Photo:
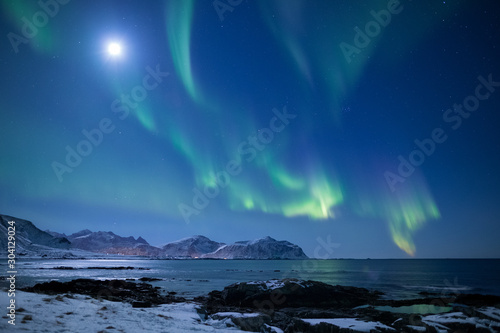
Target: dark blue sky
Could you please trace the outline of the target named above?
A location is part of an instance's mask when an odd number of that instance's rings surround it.
[[[309,256],[367,258],[500,257],[500,156],[500,48],[500,14],[494,3],[487,1],[371,1],[367,2],[286,0],[274,1],[10,1],[1,1],[2,20],[0,126],[0,212],[31,220],[42,229],[71,233],[87,228],[144,237],[154,246],[198,233],[223,243],[269,236],[299,244]],[[120,55],[109,54],[108,45],[116,42],[121,48]],[[325,242],[336,243],[325,250]]]

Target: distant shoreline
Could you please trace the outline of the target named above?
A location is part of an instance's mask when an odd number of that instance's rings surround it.
[[[238,261],[236,260],[269,261],[306,261],[311,260],[326,261],[349,260],[360,260],[358,261],[369,260],[379,261],[382,260],[406,260],[410,261],[427,260],[500,260],[500,258],[308,258],[300,259],[278,258],[267,258],[263,259],[255,258],[195,258],[188,257],[184,258],[174,258],[164,257],[160,258],[151,256],[142,256],[111,254],[95,253],[96,257],[69,257],[65,256],[59,257],[27,256],[22,254],[18,254],[18,260],[24,259],[33,260],[90,260],[107,259],[111,260],[115,259],[124,260],[187,260],[197,260],[208,261],[213,260],[218,261],[231,260]],[[0,260],[7,260],[7,256],[0,255]]]

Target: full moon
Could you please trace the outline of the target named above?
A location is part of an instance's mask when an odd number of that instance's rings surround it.
[[[108,45],[108,53],[112,56],[118,56],[121,54],[122,50],[121,45],[115,42],[113,42]]]

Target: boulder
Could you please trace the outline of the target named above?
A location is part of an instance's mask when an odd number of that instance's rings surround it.
[[[55,295],[60,294],[70,293],[87,295],[99,299],[106,299],[112,301],[119,301],[131,303],[135,307],[150,307],[154,305],[185,301],[185,299],[180,297],[176,297],[172,295],[160,295],[158,289],[146,283],[136,283],[123,280],[103,280],[78,279],[67,282],[54,281],[37,284],[32,287],[23,288],[24,291]]]
[[[335,286],[316,281],[308,281],[293,279],[286,279],[282,280],[275,280],[255,282],[246,282],[233,284],[224,288],[221,292],[216,291],[209,293],[208,303],[209,307],[226,306],[231,306],[249,308],[260,310],[264,312],[272,312],[276,309],[285,308],[310,307],[318,308],[337,309],[352,308],[360,305],[372,303],[380,297],[381,293],[374,291],[370,291],[364,288],[341,286],[337,285]]]

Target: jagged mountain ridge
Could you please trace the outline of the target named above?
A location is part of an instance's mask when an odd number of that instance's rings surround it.
[[[214,241],[204,236],[198,235],[171,242],[159,247],[152,246],[142,237],[135,238],[131,236],[125,237],[117,235],[110,231],[106,232],[101,231],[93,232],[87,229],[68,235],[52,231],[43,231],[37,228],[32,222],[5,215],[0,215],[0,229],[7,236],[8,226],[7,221],[16,221],[16,251],[30,255],[39,254],[48,249],[62,249],[66,250],[77,249],[82,252],[86,251],[104,254],[137,255],[161,258],[178,258],[235,259],[308,259],[300,247],[287,241],[278,241],[268,236],[264,238],[251,241],[241,241],[231,244],[227,244]],[[6,253],[7,245],[7,237],[0,239],[1,253]]]
[[[163,249],[165,255],[169,257],[182,257],[199,258],[208,253],[211,253],[216,251],[221,247],[225,245],[224,243],[215,242],[204,236],[198,235],[191,237],[182,239],[174,242],[168,243],[162,246],[162,251]]]
[[[131,236],[127,237],[122,237],[117,235],[110,231],[106,232],[100,231],[94,232],[87,229],[67,236],[73,247],[93,252],[101,253],[131,255],[156,256],[161,255],[161,251],[159,248],[152,246],[145,240],[141,237],[135,238]]]
[[[242,241],[220,247],[217,251],[202,256],[205,258],[232,259],[306,259],[308,258],[300,247],[287,241],[278,241],[268,236],[267,237],[251,241]]]

